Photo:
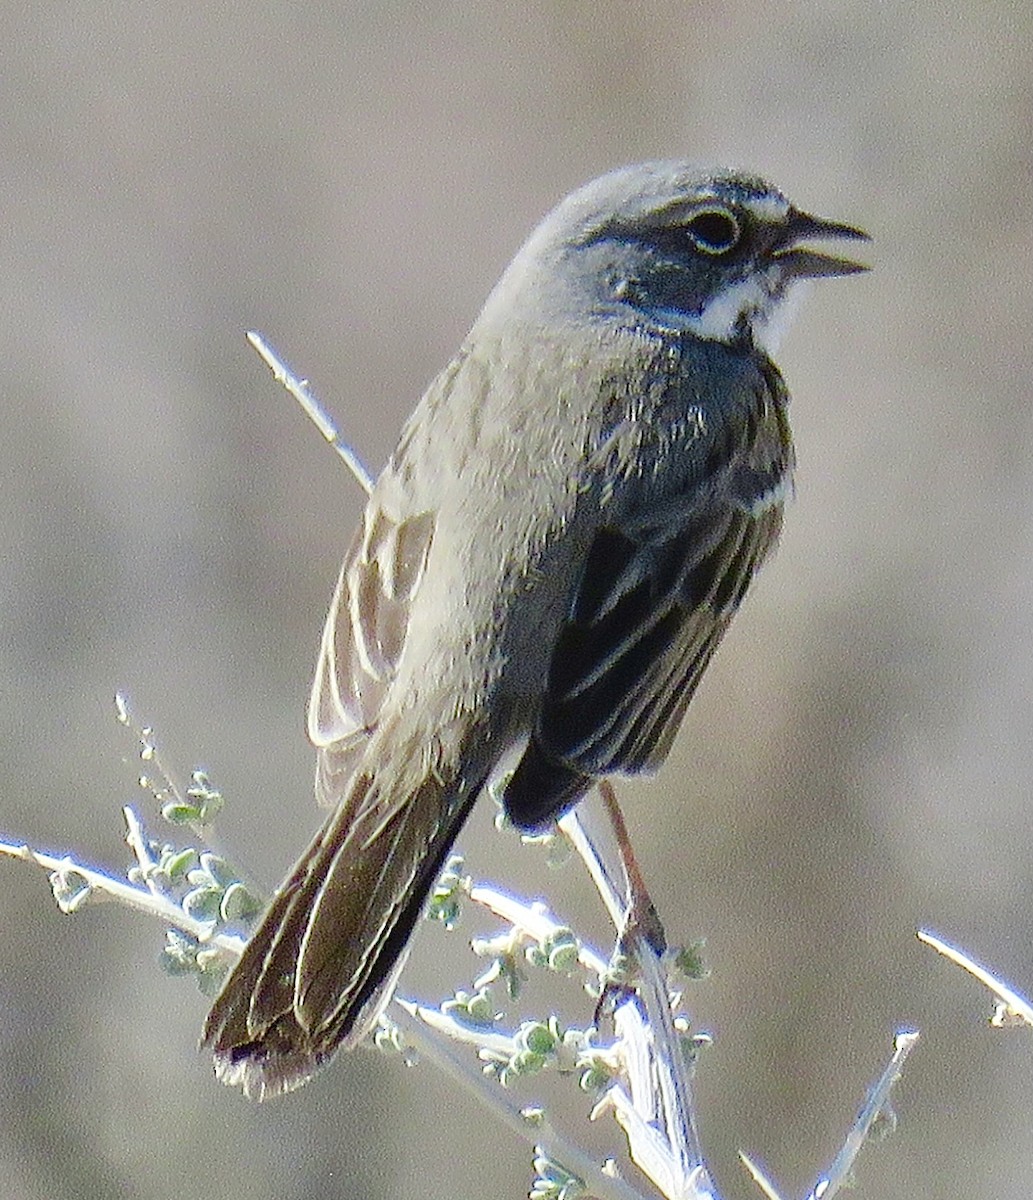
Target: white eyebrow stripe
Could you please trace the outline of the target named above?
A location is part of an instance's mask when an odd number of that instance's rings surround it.
[[[771,221],[780,223],[784,221],[790,208],[789,202],[782,195],[767,195],[763,196],[751,196],[742,202],[742,206],[759,220],[765,222]]]

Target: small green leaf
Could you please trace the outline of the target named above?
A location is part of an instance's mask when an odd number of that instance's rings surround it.
[[[511,940],[508,934],[501,938],[493,939],[472,939],[471,945],[475,954],[483,956],[494,951],[496,956],[490,966],[476,979],[474,987],[481,988],[500,980],[505,984],[508,998],[512,1001],[518,999],[527,976],[521,967],[520,960],[511,948]]]
[[[411,1047],[407,1045],[404,1034],[397,1024],[382,1016],[380,1022],[373,1035],[374,1045],[383,1052],[403,1056],[407,1061],[413,1058],[415,1053]]]
[[[672,958],[674,968],[686,979],[697,981],[707,978],[709,974],[709,968],[704,957],[705,939],[700,938],[693,942],[678,948],[674,952]]]
[[[557,1039],[553,1030],[546,1024],[539,1022],[529,1022],[521,1027],[517,1034],[517,1042],[526,1049],[529,1053],[543,1057],[554,1053]]]
[[[224,802],[222,794],[214,786],[205,772],[201,770],[195,770],[192,774],[192,785],[187,791],[187,797],[196,804],[198,812],[197,822],[202,825],[211,823],[221,810]]]
[[[595,1061],[581,1073],[578,1083],[579,1087],[588,1094],[595,1095],[604,1090],[610,1083],[613,1077],[612,1071],[606,1068],[601,1062]]]
[[[577,964],[580,947],[579,941],[571,929],[564,927],[555,931],[542,945],[542,950],[545,956],[545,964],[553,971],[563,974],[569,973]]]
[[[675,1030],[678,1035],[681,1050],[686,1067],[691,1076],[695,1069],[700,1057],[713,1043],[713,1037],[704,1031],[693,1033],[688,1019],[683,1016],[677,1016],[674,1021]]]
[[[224,893],[220,905],[220,914],[223,921],[228,922],[249,923],[262,909],[262,902],[242,883],[238,881],[231,884]]]
[[[197,971],[197,980],[199,991],[206,997],[213,998],[221,991],[222,985],[228,973],[229,968],[225,961],[221,960],[217,962],[211,962]]]
[[[575,1200],[586,1193],[586,1184],[582,1179],[548,1156],[541,1146],[535,1146],[534,1168],[536,1176],[530,1194],[530,1200]]]
[[[86,877],[73,869],[69,868],[51,873],[49,877],[55,900],[62,913],[73,914],[86,902],[94,890]]]
[[[185,975],[197,971],[197,958],[198,944],[196,940],[177,930],[166,930],[166,943],[159,957],[160,964],[166,973],[173,976]]]
[[[537,1074],[546,1066],[547,1056],[533,1052],[527,1049],[513,1056],[508,1065],[509,1072],[516,1076],[527,1076]]]
[[[177,801],[173,801],[164,805],[161,810],[162,817],[171,824],[181,826],[199,823],[201,814],[197,806]]]
[[[200,855],[200,866],[210,877],[215,884],[225,888],[239,879],[238,874],[223,857],[211,852],[205,852]]]
[[[197,860],[197,851],[193,848],[178,850],[170,848],[167,852],[163,853],[159,865],[160,869],[170,881],[177,882],[185,879],[187,873],[194,865]]]
[[[459,855],[452,855],[440,875],[432,892],[427,910],[427,918],[441,922],[449,930],[453,929],[460,918],[461,902],[465,896],[467,878],[463,872],[464,859]]]
[[[213,922],[218,919],[223,892],[221,888],[213,887],[197,887],[184,896],[182,902],[183,909],[193,918],[200,921]]]
[[[489,991],[485,989],[481,989],[474,993],[459,989],[452,998],[441,1005],[442,1012],[460,1022],[479,1027],[489,1027],[497,1020],[498,1014]]]

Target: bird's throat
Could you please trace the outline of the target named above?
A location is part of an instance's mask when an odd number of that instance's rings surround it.
[[[677,325],[703,339],[731,344],[747,338],[770,358],[774,356],[808,288],[795,281],[788,282],[758,273],[733,283],[711,298],[695,313],[677,312]],[[675,317],[674,313],[665,313],[662,318]]]

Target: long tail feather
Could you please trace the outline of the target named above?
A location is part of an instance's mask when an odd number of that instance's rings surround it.
[[[353,779],[347,796],[309,846],[275,897],[208,1015],[202,1041],[213,1050],[218,1078],[259,1100],[298,1088],[337,1051],[359,1042],[376,1024],[402,967],[411,931],[479,789],[464,784],[457,789],[432,775],[400,803],[377,793],[377,782],[362,774]]]

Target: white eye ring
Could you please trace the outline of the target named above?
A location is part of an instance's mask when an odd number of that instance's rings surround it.
[[[684,228],[696,249],[708,255],[717,256],[727,253],[737,245],[741,236],[741,228],[738,220],[730,210],[722,206],[714,206],[697,210],[685,224]]]

